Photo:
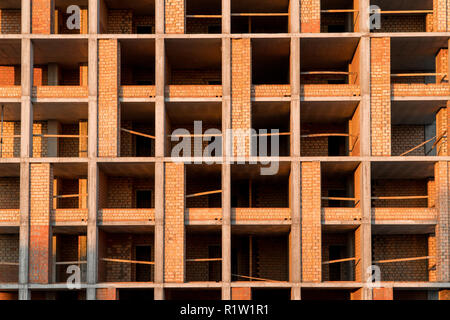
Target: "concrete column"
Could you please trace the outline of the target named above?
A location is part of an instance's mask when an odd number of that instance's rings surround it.
[[[361,178],[360,182],[362,187],[361,192],[361,201],[362,219],[360,229],[359,241],[360,245],[360,274],[361,276],[359,280],[365,283],[370,274],[366,272],[372,264],[372,260],[371,221],[371,167],[370,162],[361,162]],[[368,288],[364,288],[362,295],[362,300],[372,300],[372,291]],[[355,244],[356,242],[356,236],[355,238]]]
[[[229,151],[226,147],[228,142],[226,133],[231,127],[231,40],[225,37],[222,41],[222,87],[223,91],[222,104],[222,122],[223,142],[222,153],[223,157],[222,174],[222,281],[223,285],[222,292],[222,300],[231,300],[231,289],[230,285],[231,281],[231,166],[226,161]]]
[[[33,112],[31,100],[33,78],[33,59],[32,44],[30,39],[22,39],[21,48],[21,83],[22,87],[21,106],[21,149],[20,153],[21,157],[20,170],[20,219],[19,274],[19,283],[21,287],[19,290],[19,300],[30,300],[30,292],[28,288],[29,243],[29,229],[30,225],[29,221],[30,205],[30,169],[29,158],[32,154],[32,126]],[[30,25],[30,1],[22,0],[22,24],[23,31],[29,31]],[[28,30],[25,30],[26,24],[28,24]],[[28,16],[23,15],[28,12]]]
[[[289,32],[292,33],[299,33],[300,31],[300,1],[290,1],[289,4]]]
[[[87,283],[94,286],[97,282],[98,274],[98,234],[97,223],[98,201],[98,169],[96,161],[89,161],[88,166],[88,194],[90,195],[88,198],[88,216],[87,239]],[[87,300],[96,300],[96,293],[94,288],[87,288]]]
[[[300,286],[302,274],[301,273],[302,266],[301,265],[301,249],[302,247],[301,230],[301,167],[300,162],[294,160],[291,164],[290,187],[290,196],[291,218],[290,248],[290,281],[293,285],[291,299],[294,300],[300,300],[301,297]]]
[[[54,63],[49,63],[48,66],[48,85],[51,86],[57,86],[59,85],[60,75],[60,69],[58,64]]]
[[[31,1],[27,0],[21,0],[21,30],[22,34],[29,34],[31,31]]]
[[[94,34],[99,33],[99,25],[100,17],[99,13],[100,11],[100,7],[99,0],[89,0],[88,6],[89,24],[88,26],[90,34]]]
[[[155,261],[155,274],[154,278],[155,283],[160,284],[164,283],[164,208],[165,190],[164,186],[165,182],[164,178],[165,174],[164,162],[158,161],[155,165],[155,236],[154,241],[155,253],[154,257]],[[155,300],[160,300],[164,299],[164,292],[163,288],[155,288],[155,292],[154,296]]]
[[[291,38],[291,46],[290,69],[291,93],[291,117],[290,121],[291,141],[290,139],[291,147],[291,157],[300,157],[301,154],[300,147],[301,140],[300,135],[301,126],[300,111],[300,38]]]
[[[359,32],[363,33],[367,33],[370,32],[369,27],[369,19],[370,11],[369,13],[370,0],[355,0],[355,9],[357,9],[359,9]],[[356,8],[356,5],[357,1],[359,1],[358,6],[358,8]],[[368,75],[370,73],[366,71]]]
[[[155,103],[155,134],[156,138],[155,147],[155,156],[157,159],[164,158],[165,154],[167,153],[165,149],[165,132],[166,128],[165,125],[166,121],[165,106],[165,62],[165,44],[163,38],[156,39],[155,49],[156,53],[155,62],[155,88],[156,92]]]
[[[359,136],[360,156],[370,156],[371,152],[371,112],[370,79],[370,70],[371,66],[370,59],[370,38],[367,36],[363,36],[360,40],[360,59],[359,80],[361,93],[361,97],[359,109],[360,119],[359,128],[360,138]]]
[[[230,34],[231,30],[231,0],[222,0],[222,33],[225,34]]]
[[[155,0],[155,19],[156,17],[155,26],[155,33],[158,34],[163,34],[165,31],[165,27],[164,23],[165,19],[164,20],[165,12],[165,0]]]
[[[47,145],[48,149],[47,153],[48,157],[58,157],[58,146],[59,138],[53,137],[49,138],[47,138]],[[60,133],[61,131],[61,126],[59,122],[55,120],[48,120],[47,128],[48,134],[52,135],[56,135]]]
[[[96,161],[97,153],[97,104],[98,100],[97,95],[97,72],[98,68],[97,53],[97,39],[89,39],[88,48],[88,90],[89,96],[88,105],[89,121],[87,125],[88,140],[87,145],[88,149],[87,153],[88,159],[88,172],[87,191],[89,195],[87,199],[88,215],[87,240],[87,271],[86,279],[88,284],[93,285],[97,283],[98,257],[98,235],[97,222],[98,200],[98,169]],[[96,292],[95,288],[87,288],[87,300],[96,300]],[[90,26],[95,25],[90,21]],[[92,18],[90,13],[90,19]]]

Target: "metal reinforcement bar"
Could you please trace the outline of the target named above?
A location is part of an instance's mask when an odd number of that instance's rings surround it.
[[[156,137],[152,135],[142,133],[131,130],[126,129],[122,128],[120,130],[131,134],[141,136],[152,139],[156,139]]]
[[[121,259],[105,258],[100,259],[103,261],[111,262],[126,263],[137,264],[154,265],[155,263],[156,262],[145,261],[141,261],[129,260]]]
[[[355,261],[358,259],[354,257],[351,258],[347,258],[335,260],[333,260],[322,262],[322,264],[329,264],[345,262],[350,261]]]
[[[211,194],[215,194],[222,193],[222,190],[213,190],[215,191],[210,191],[198,193],[187,195],[186,194],[186,198],[190,198],[202,196]]]

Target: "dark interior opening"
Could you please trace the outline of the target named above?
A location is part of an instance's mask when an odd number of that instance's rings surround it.
[[[152,208],[152,190],[137,190],[136,193],[136,208]]]
[[[291,294],[290,289],[276,289],[256,288],[252,288],[252,300],[271,301],[281,301],[290,300],[291,298]]]
[[[131,301],[134,300],[143,300],[147,301],[154,300],[154,290],[152,289],[118,289],[118,294],[119,300]]]
[[[136,281],[139,282],[146,282],[151,281],[151,265],[145,264],[136,264]],[[145,245],[140,245],[135,247],[135,252],[136,260],[139,261],[151,261],[151,246]]]

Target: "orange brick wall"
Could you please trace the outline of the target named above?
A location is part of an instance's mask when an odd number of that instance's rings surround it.
[[[120,137],[119,133],[120,117],[118,97],[120,74],[120,50],[118,40],[99,40],[99,74],[98,103],[98,153],[100,157],[111,157],[118,156],[120,149]]]
[[[381,15],[381,29],[374,29],[373,32],[426,32],[427,30],[427,14],[399,15],[392,15]]]
[[[0,9],[0,34],[20,34],[21,32],[21,14],[20,10],[6,9]]]
[[[0,234],[0,261],[2,262],[19,263],[19,234]],[[8,283],[9,282],[18,282],[18,266],[12,265],[0,265],[0,282]]]
[[[16,121],[5,121],[3,124],[3,142],[1,146],[1,158],[7,158],[20,157],[20,136],[21,126],[20,122]]]
[[[184,221],[185,199],[185,168],[183,163],[166,163],[165,166],[165,250],[165,281],[180,283],[185,281],[185,236]]]
[[[321,5],[320,0],[300,0],[301,28],[301,32],[310,32],[315,33],[320,32],[320,16],[321,18],[320,9]]]
[[[220,26],[221,24],[221,19],[193,19],[187,18],[185,24],[186,33],[196,33],[207,34],[208,32],[208,27],[211,26]]]
[[[391,156],[398,156],[404,152],[408,151],[413,148],[425,141],[425,127],[422,125],[393,125],[391,129],[392,130],[391,145]],[[425,156],[425,146],[421,147],[416,149],[407,154],[410,156]]]
[[[99,300],[117,300],[117,289],[115,288],[99,288],[101,289],[96,289],[96,299]]]
[[[0,66],[0,86],[5,86],[20,85],[20,81],[21,73],[20,66],[14,66],[10,65],[12,66]]]
[[[372,261],[404,258],[428,256],[428,235],[374,235],[372,238]],[[381,271],[381,281],[428,281],[428,265],[427,260],[386,263],[379,264]]]
[[[387,179],[372,181],[372,196],[376,197],[389,196],[426,196],[428,191],[426,180],[406,179],[395,179],[391,180]],[[380,207],[428,207],[427,199],[417,199],[385,200],[376,199],[378,200],[372,200],[372,206],[379,208]]]
[[[231,71],[232,83],[232,130],[243,130],[241,134],[237,133],[233,133],[233,155],[238,156],[242,156],[249,155],[250,151],[250,140],[248,135],[244,131],[251,129],[251,43],[250,39],[232,39],[232,67]]]
[[[231,299],[234,300],[251,300],[251,296],[252,296],[250,287],[232,287],[231,290]]]
[[[116,34],[131,34],[132,32],[133,13],[132,10],[114,10],[110,9],[108,12],[108,28],[107,33]]]
[[[32,11],[32,32],[36,34],[52,34],[54,30],[54,12],[55,8],[54,0],[33,0],[31,5]]]
[[[53,187],[53,171],[51,165],[47,163],[37,164],[30,164],[30,232],[29,255],[29,281],[32,283],[39,283],[43,284],[51,282],[51,263],[52,257],[51,240],[50,215],[52,202],[50,197]]]
[[[433,20],[434,24],[433,27],[433,31],[438,32],[443,32],[448,31],[447,26],[447,5],[448,5],[446,0],[433,0]]]
[[[448,201],[449,179],[449,163],[441,161],[441,162],[436,163],[435,167],[436,193],[436,207],[438,214],[438,224],[436,228],[436,255],[437,259],[436,268],[436,273],[437,281],[450,281],[450,231],[450,217]]]
[[[185,0],[165,0],[165,33],[185,33]]]
[[[20,179],[17,177],[2,177],[0,180],[0,209],[14,209],[19,208],[20,196]]]
[[[320,162],[302,162],[302,169],[301,181],[302,207],[302,271],[303,281],[308,282],[320,282],[322,277],[321,270],[322,268],[321,261],[321,181]]]
[[[449,83],[448,76],[444,77],[445,74],[446,76],[448,72],[448,49],[441,48],[438,52],[436,56],[436,73],[442,73],[436,77],[436,83]]]
[[[389,156],[391,151],[391,107],[390,84],[390,38],[371,38],[371,97],[371,124],[372,146],[372,156]]]

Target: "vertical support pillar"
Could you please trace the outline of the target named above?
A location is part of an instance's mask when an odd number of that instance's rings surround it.
[[[222,33],[225,34],[230,34],[231,30],[231,0],[222,0]]]
[[[231,165],[227,162],[227,157],[231,156],[227,147],[229,137],[226,133],[231,127],[231,38],[222,38],[222,87],[223,91],[222,96],[222,160],[222,247],[222,300],[231,300],[231,213]],[[223,6],[229,10],[229,0],[225,0],[228,4]]]
[[[88,137],[87,141],[88,171],[87,191],[89,195],[87,199],[88,215],[87,240],[87,250],[86,254],[87,258],[86,277],[88,285],[95,285],[97,281],[98,259],[98,234],[97,223],[98,201],[98,183],[99,175],[96,161],[97,155],[97,116],[98,112],[97,107],[98,100],[97,96],[97,92],[98,48],[98,44],[96,38],[89,39],[88,48],[88,105],[89,121],[87,124],[87,131]],[[96,300],[96,288],[88,288],[86,296],[88,300]],[[91,11],[90,18],[90,31],[96,31],[97,21],[94,22],[91,14],[96,13]],[[99,6],[95,6],[95,11]],[[93,4],[91,0],[89,5]],[[82,147],[80,142],[80,149]]]
[[[304,33],[320,33],[320,21],[321,9],[320,0],[300,0],[300,6],[301,14],[300,12],[301,32]]]
[[[47,156],[50,157],[58,157],[58,152],[59,138],[55,137],[51,137],[47,138]],[[61,126],[59,122],[55,120],[48,120],[47,125],[47,130],[48,134],[53,135],[58,135],[61,131]]]
[[[436,32],[446,32],[447,30],[447,0],[433,0],[433,31]]]
[[[370,74],[371,92],[371,127],[372,149],[372,156],[391,156],[391,98],[390,63],[390,37],[386,38],[371,38],[371,70]]]
[[[120,45],[117,39],[100,39],[98,42],[98,77],[99,81],[98,86],[98,157],[116,157],[120,155],[120,107],[118,97],[120,78]]]
[[[185,170],[184,163],[165,163],[165,182],[166,186],[165,191],[165,250],[164,260],[165,274],[165,282],[182,283],[185,281],[185,224],[184,220],[185,206]]]
[[[321,166],[319,161],[314,162],[301,162],[301,203],[302,245],[302,278],[303,282],[320,282],[322,279],[321,232]]]
[[[355,255],[359,255],[360,260],[358,266],[356,267],[355,278],[358,281],[365,283],[369,275],[367,272],[372,263],[372,242],[371,219],[372,221],[371,212],[371,164],[367,160],[361,163],[360,183],[361,185],[361,198],[360,202],[362,218],[360,227],[355,231],[355,248],[356,250],[356,242],[359,241],[359,248],[358,252],[355,251]],[[362,294],[362,300],[372,300],[372,289],[364,287]]]
[[[440,161],[435,164],[435,172],[436,196],[436,206],[438,217],[438,223],[436,229],[436,280],[440,282],[450,282],[450,256],[449,252],[450,248],[450,218],[448,198],[449,196],[449,175],[448,162]]]
[[[54,13],[55,9],[54,0],[33,0],[31,8],[32,8],[32,34],[52,34],[54,29]]]
[[[231,39],[231,58],[232,64],[231,68],[232,90],[232,118],[233,140],[231,144],[233,149],[233,156],[238,157],[246,157],[250,156],[250,147],[251,141],[250,137],[251,121],[251,61],[251,39],[247,38],[241,39]]]
[[[165,29],[166,33],[177,34],[181,34],[185,33],[185,0],[165,0]]]
[[[52,167],[50,163],[34,163],[30,165],[30,228],[29,251],[29,279],[30,283],[47,284],[51,282],[52,270],[52,233],[50,223],[50,218],[52,205],[53,175]]]
[[[30,292],[28,288],[29,244],[30,233],[29,232],[30,225],[29,221],[30,205],[30,166],[29,159],[32,155],[32,136],[33,108],[31,100],[33,77],[33,51],[31,39],[22,39],[21,44],[21,83],[22,87],[21,106],[21,137],[20,154],[21,158],[20,169],[20,225],[19,268],[19,283],[21,287],[19,290],[19,300],[30,300]],[[22,9],[22,22],[29,25],[30,21],[30,5],[29,1],[22,1],[22,5],[26,6]],[[28,16],[24,15],[28,12]]]

